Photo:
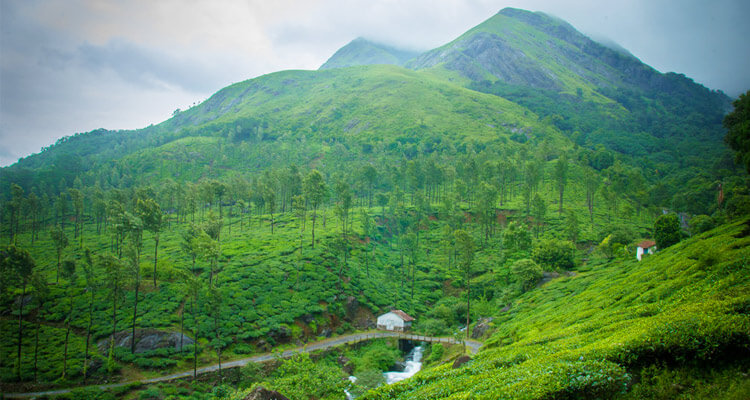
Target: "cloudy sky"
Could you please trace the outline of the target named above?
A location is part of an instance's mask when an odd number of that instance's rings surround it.
[[[99,128],[135,129],[166,120],[175,108],[186,108],[229,84],[283,69],[316,69],[339,48],[358,36],[415,50],[425,50],[444,44],[507,6],[549,13],[566,20],[591,38],[612,40],[658,70],[681,72],[712,89],[720,89],[734,97],[750,88],[750,25],[745,21],[750,12],[750,2],[743,0],[639,0],[617,1],[587,0],[285,0],[50,0],[0,0],[0,166],[8,165],[55,142],[60,137]]]

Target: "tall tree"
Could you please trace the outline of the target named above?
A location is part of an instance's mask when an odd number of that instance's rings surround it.
[[[18,185],[12,182],[11,187],[11,199],[9,203],[11,220],[10,221],[10,238],[12,242],[15,237],[19,232],[19,222],[21,217],[21,213],[24,200],[24,190]]]
[[[586,191],[586,205],[588,209],[590,218],[590,222],[593,227],[594,217],[595,196],[600,182],[599,177],[596,172],[593,168],[586,168],[584,175],[584,184]]]
[[[368,257],[370,250],[370,244],[373,226],[372,223],[371,218],[366,208],[360,208],[360,219],[362,227],[362,233],[364,244],[363,243],[364,253],[364,258],[366,270],[366,275],[368,279],[370,277],[369,270],[369,262]]]
[[[158,248],[160,236],[160,232],[162,228],[162,222],[163,214],[160,207],[155,200],[149,198],[144,200],[139,199],[137,203],[138,214],[142,221],[144,229],[152,233],[154,240],[154,253],[153,276],[153,280],[154,288],[156,288],[158,252]]]
[[[311,247],[314,248],[315,244],[315,225],[317,214],[317,209],[324,200],[326,196],[327,190],[325,182],[321,173],[316,170],[312,170],[305,179],[304,184],[304,191],[306,199],[308,200],[312,209],[311,219],[312,221],[312,240]]]
[[[38,235],[39,225],[39,219],[41,208],[41,204],[40,200],[35,193],[31,192],[27,197],[26,202],[31,218],[31,242],[32,247]]]
[[[107,369],[110,374],[114,371],[114,355],[115,337],[117,326],[117,309],[118,301],[122,296],[122,289],[125,271],[122,263],[120,259],[111,255],[106,255],[98,257],[98,264],[102,266],[104,271],[110,298],[112,302],[112,325],[110,337]]]
[[[496,188],[486,182],[482,181],[480,184],[477,208],[477,216],[483,230],[485,244],[489,239],[493,225],[496,220],[496,211],[495,204],[497,200],[498,192]]]
[[[568,163],[567,157],[564,153],[557,161],[555,168],[555,179],[559,193],[559,206],[558,213],[561,214],[563,210],[563,195],[566,183],[567,183]]]
[[[36,305],[36,327],[35,332],[33,366],[34,378],[34,382],[37,383],[38,368],[37,368],[39,341],[39,334],[41,323],[41,315],[45,304],[49,297],[50,291],[45,278],[41,273],[34,273],[32,276],[32,285],[34,289],[33,295]]]
[[[274,222],[274,215],[276,207],[276,192],[274,187],[270,185],[264,186],[264,191],[263,195],[268,212],[270,216],[270,225],[271,233],[273,236]]]
[[[68,207],[68,202],[65,193],[61,192],[57,198],[55,202],[55,212],[59,219],[60,228],[64,231],[65,227],[65,219],[67,215]]]
[[[138,253],[134,245],[128,244],[125,249],[126,264],[132,275],[132,280],[134,287],[134,296],[133,313],[131,327],[132,331],[131,336],[131,354],[135,354],[137,312],[139,298],[140,276],[140,265],[138,257]]]
[[[190,256],[192,262],[192,266],[191,270],[194,275],[196,271],[195,269],[196,259],[198,255],[197,250],[198,248],[195,241],[201,232],[201,229],[193,223],[190,223],[185,231],[181,232],[181,238],[180,247],[183,252],[184,253]]]
[[[74,214],[74,240],[81,236],[79,243],[79,248],[82,248],[83,241],[82,232],[83,223],[82,218],[84,201],[84,197],[81,191],[73,188],[68,188],[68,194],[73,204]]]
[[[303,241],[304,237],[303,236],[305,224],[306,214],[306,201],[303,195],[295,195],[292,199],[292,206],[296,219],[297,217],[299,228],[299,250],[297,264],[297,272],[295,280],[295,284],[297,283],[300,275],[303,253]]]
[[[339,180],[336,184],[335,190],[337,196],[336,213],[341,221],[342,225],[342,239],[344,247],[343,256],[344,254],[344,265],[348,266],[349,241],[348,236],[349,215],[352,204],[352,195],[348,184],[344,180]]]
[[[25,302],[26,290],[27,285],[32,275],[35,263],[29,252],[14,245],[9,245],[0,255],[0,261],[3,265],[2,270],[6,273],[10,272],[14,274],[20,282],[22,289],[22,294],[18,301],[19,305],[18,332],[17,362],[15,369],[17,380],[21,381],[21,364],[22,362],[21,355],[23,332],[22,318],[23,316],[23,307]]]
[[[536,237],[538,238],[540,233],[542,233],[545,220],[546,211],[547,209],[544,201],[537,192],[534,196],[532,204],[533,212],[536,228]]]
[[[64,232],[62,228],[55,226],[50,229],[50,237],[55,247],[57,256],[56,283],[59,283],[59,279],[62,253],[64,249],[68,244],[68,239]]]
[[[209,288],[208,299],[208,304],[214,324],[214,339],[212,340],[212,344],[216,352],[218,361],[218,372],[220,377],[222,376],[221,357],[221,350],[223,346],[221,323],[220,319],[222,313],[221,309],[223,304],[223,296],[217,282],[217,287]]]
[[[198,338],[198,318],[196,310],[196,306],[198,302],[198,298],[202,287],[201,281],[194,274],[185,274],[184,277],[187,291],[191,301],[191,313],[193,321],[193,336],[194,340],[193,349],[193,379],[197,379],[197,360]]]
[[[573,210],[567,210],[565,218],[565,227],[564,229],[566,237],[570,241],[575,244],[577,241],[579,233],[579,225],[577,217]]]
[[[368,192],[367,190],[368,202],[368,207],[372,207],[373,196],[374,186],[377,181],[378,177],[377,170],[370,164],[368,164],[364,166],[361,173],[364,181],[367,186]]]
[[[98,288],[98,283],[94,268],[94,263],[91,251],[86,248],[84,255],[84,263],[83,267],[86,286],[86,291],[89,295],[88,314],[88,320],[86,334],[84,358],[83,371],[83,382],[86,383],[88,376],[88,370],[89,350],[91,334],[91,330],[93,322],[93,315],[94,295]]]
[[[464,230],[456,230],[454,233],[456,244],[459,255],[458,261],[465,275],[465,282],[467,302],[466,327],[465,332],[464,348],[463,351],[466,352],[466,340],[467,342],[469,337],[470,313],[470,289],[471,267],[474,257],[474,250],[475,252],[474,242],[471,236]]]
[[[64,343],[63,360],[63,370],[61,379],[65,380],[67,373],[67,363],[70,332],[75,302],[74,302],[76,274],[76,263],[70,259],[66,259],[62,264],[63,277],[68,280],[68,285],[67,290],[68,294],[69,310],[66,319],[66,330]]]
[[[215,240],[204,231],[200,231],[193,242],[195,249],[194,251],[205,261],[209,262],[209,288],[213,287],[213,282],[220,253],[219,241]]]

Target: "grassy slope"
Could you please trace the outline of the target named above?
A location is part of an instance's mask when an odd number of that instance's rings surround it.
[[[665,365],[687,374],[680,383],[685,385],[691,373],[706,375],[704,382],[693,377],[696,388],[683,387],[684,395],[711,397],[742,398],[750,393],[746,377],[748,355],[750,351],[750,285],[747,258],[750,254],[749,219],[713,230],[677,245],[643,261],[625,260],[583,268],[577,276],[554,281],[521,297],[507,313],[498,314],[493,322],[497,330],[472,362],[456,371],[448,365],[423,372],[406,382],[382,388],[364,397],[368,399],[381,398],[425,399],[435,398],[474,399],[522,398],[527,399],[620,396],[640,378],[646,383],[634,386],[644,394],[643,385],[657,385],[640,374],[644,366]],[[675,391],[669,379],[681,374],[666,375],[669,389]]]
[[[312,166],[325,172],[350,170],[353,162],[373,161],[377,156],[399,162],[403,158],[399,140],[422,140],[433,136],[444,145],[458,146],[464,143],[490,144],[507,149],[518,149],[521,145],[509,139],[514,130],[525,129],[532,138],[545,138],[556,148],[571,148],[571,142],[551,125],[539,121],[535,114],[502,98],[473,91],[436,78],[430,74],[411,71],[395,66],[368,66],[320,71],[284,71],[236,84],[224,89],[202,104],[164,123],[160,128],[184,137],[157,147],[140,150],[125,157],[120,162],[124,171],[138,171],[133,178],[145,182],[174,175],[182,180],[193,181],[204,176],[220,176],[233,173],[261,171],[269,167],[284,167],[292,163],[303,166]],[[236,121],[250,118],[266,122],[266,140],[235,143],[225,139],[197,138],[193,136],[228,136]],[[360,148],[364,144],[375,146],[372,155],[364,154]]]

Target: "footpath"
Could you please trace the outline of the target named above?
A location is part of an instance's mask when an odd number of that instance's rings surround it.
[[[305,346],[274,353],[268,353],[221,363],[221,369],[240,367],[252,363],[266,362],[278,358],[288,358],[300,352],[310,352],[327,349],[347,344],[351,344],[376,339],[393,337],[408,340],[438,343],[457,344],[463,343],[452,337],[433,337],[406,333],[382,331],[367,332],[340,336],[306,344]],[[68,393],[76,389],[90,387],[97,387],[104,390],[139,383],[144,385],[149,384],[174,380],[193,376],[193,370],[191,370],[152,378],[120,382],[111,384],[82,386],[46,391],[18,393],[4,393],[5,398],[28,398],[58,395]],[[217,363],[199,368],[194,372],[199,375],[220,370]],[[483,343],[473,340],[468,340],[465,344],[475,355]]]

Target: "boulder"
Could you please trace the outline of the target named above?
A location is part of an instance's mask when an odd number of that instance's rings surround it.
[[[269,390],[263,387],[256,387],[253,391],[246,396],[243,400],[290,400],[278,392],[277,391]]]
[[[344,306],[346,315],[349,320],[354,320],[356,316],[359,307],[359,303],[357,299],[352,296],[348,296]]]
[[[350,359],[342,355],[338,357],[337,361],[338,363],[341,367],[343,371],[347,373],[348,375],[352,375],[354,370],[354,366]]]
[[[275,342],[280,343],[284,343],[288,342],[291,338],[292,334],[290,328],[284,325],[280,325],[280,326],[273,328],[268,334]]]
[[[471,360],[470,356],[465,355],[458,357],[454,362],[451,369],[456,369],[460,367]]]
[[[471,336],[472,339],[477,339],[483,336],[487,331],[490,327],[490,323],[494,318],[483,318],[478,321],[473,330]]]
[[[135,353],[142,353],[162,348],[172,347],[176,350],[180,349],[180,340],[181,334],[177,332],[162,331],[154,329],[136,329],[135,336],[136,343],[135,348]],[[132,335],[132,330],[127,330],[116,333],[114,338],[115,346],[127,348],[131,347]],[[97,342],[97,348],[101,354],[107,354],[110,341],[110,336]],[[186,335],[182,335],[182,346],[188,346],[193,344],[194,340]]]

